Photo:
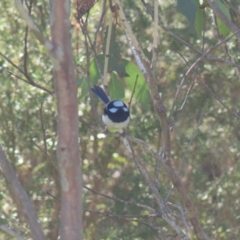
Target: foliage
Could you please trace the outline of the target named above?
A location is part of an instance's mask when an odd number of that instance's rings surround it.
[[[185,77],[190,67],[202,54],[232,33],[220,19],[212,18],[212,12],[208,5],[202,9],[198,1],[186,1],[159,1],[159,45],[157,49],[156,73],[159,92],[163,98],[167,111],[171,133],[171,155],[172,161],[186,187],[198,213],[201,225],[211,239],[238,239],[240,219],[239,195],[240,170],[239,159],[240,153],[239,110],[240,106],[239,97],[239,44],[235,36],[215,48]],[[84,239],[172,239],[176,233],[160,216],[152,216],[150,210],[133,203],[146,205],[158,211],[158,207],[151,191],[145,183],[136,166],[127,156],[120,138],[106,135],[93,128],[99,125],[94,109],[100,114],[103,108],[102,104],[89,97],[89,85],[100,84],[104,67],[106,36],[111,12],[107,2],[105,10],[103,1],[98,1],[88,14],[83,16],[83,21],[80,25],[75,18],[76,6],[72,4],[71,30],[73,50],[79,88],[79,115],[83,121],[79,125],[81,158],[85,188],[84,193]],[[0,96],[0,143],[3,147],[20,180],[33,202],[44,230],[49,239],[57,239],[59,210],[59,178],[57,170],[56,153],[57,131],[55,95],[50,93],[54,91],[51,60],[44,49],[36,40],[26,27],[12,3],[6,0],[1,3],[3,9],[0,22],[1,37],[0,42],[0,79],[1,83]],[[131,123],[128,130],[128,134],[142,140],[157,152],[161,151],[161,134],[162,130],[152,103],[147,83],[132,57],[133,56],[120,21],[117,17],[114,21],[115,27],[110,48],[109,77],[109,91],[112,99],[122,98],[128,104],[134,91],[131,107]],[[151,12],[153,8],[152,1],[130,1],[124,0],[122,4],[133,31],[146,55],[151,59],[153,23]],[[2,177],[0,183],[1,224],[7,224],[29,239],[29,229],[14,204]],[[49,36],[49,8],[45,1],[26,1],[25,5],[31,13],[32,17],[45,36]],[[161,196],[171,203],[183,207],[178,194],[170,181],[161,164],[159,174],[156,178]],[[153,156],[137,143],[134,143],[135,155],[140,158],[153,178],[156,171],[156,162]],[[223,1],[217,0],[218,4],[224,14],[239,27],[239,1],[230,1],[232,8]],[[174,220],[184,229],[178,208],[169,205],[177,216]],[[0,239],[12,239],[4,232],[0,232]],[[45,89],[33,86],[30,79]],[[189,8],[182,7],[183,2],[190,3]],[[100,22],[103,10],[107,12]],[[196,239],[192,232],[190,238]]]

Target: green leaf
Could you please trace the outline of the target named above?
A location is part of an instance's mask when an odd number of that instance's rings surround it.
[[[196,12],[195,27],[196,32],[199,38],[200,37],[202,36],[203,25],[204,21],[204,17],[202,9],[198,8],[197,12]]]
[[[230,33],[230,29],[224,24],[226,23],[223,23],[218,17],[217,19],[217,23],[218,29],[220,34],[225,37]]]
[[[230,32],[230,30],[226,25],[221,19],[217,18],[217,24],[220,34],[224,36],[224,37],[228,35]],[[231,16],[229,10],[227,6],[219,0],[216,0],[216,2],[222,13],[230,20],[231,20]]]
[[[176,6],[177,11],[184,15],[188,20],[193,27],[194,25],[196,16],[197,8],[197,7],[193,0],[177,0],[177,8]]]
[[[123,84],[121,82],[118,78],[118,77],[115,73],[111,73],[111,78],[108,86],[109,86],[110,97],[112,100],[117,99],[123,99],[125,95]]]
[[[230,20],[231,20],[231,16],[229,10],[227,6],[220,1],[222,0],[215,0],[218,6],[224,15]]]
[[[111,37],[109,49],[109,55],[108,72],[116,71],[120,77],[126,77],[127,75],[124,64],[121,57],[120,53],[121,51],[118,42],[116,42],[116,25],[113,25],[111,35]],[[104,45],[103,53],[105,54],[106,49],[106,45],[108,30],[109,29],[108,26],[105,34]]]
[[[78,87],[82,88],[81,89],[81,93],[79,97],[80,97],[80,99],[86,96],[89,92],[87,81],[85,78],[80,78],[82,79],[78,79],[77,82]]]
[[[95,85],[100,78],[101,80],[101,75],[100,75],[98,67],[100,68],[100,71],[103,71],[103,64],[104,58],[103,60],[103,55],[98,55],[97,57],[98,65],[96,62],[94,58],[91,60],[89,68],[89,74],[90,80],[93,86],[94,85]]]
[[[102,55],[98,55],[97,58],[98,63],[97,65],[95,58],[91,59],[88,71],[89,71],[89,75],[90,81],[91,86],[92,86],[96,85],[99,79],[101,79],[101,75],[100,75],[98,67],[100,68],[100,71],[103,71],[103,66],[104,56]],[[81,78],[77,80],[77,84],[80,89],[81,87],[81,91],[80,98],[81,98],[85,97],[89,92],[89,90],[87,80],[86,78]]]
[[[91,86],[92,86],[96,85],[99,79],[101,79],[101,75],[99,71],[99,67],[101,72],[103,75],[104,61],[105,59],[103,54],[101,54],[97,56],[97,63],[94,58],[90,60],[89,71],[88,69],[89,73],[90,82]],[[113,57],[109,57],[108,70],[109,73],[113,73],[113,71],[117,72],[120,77],[124,77],[128,76],[125,69],[125,60],[119,59],[118,60],[115,56]],[[77,80],[78,87],[82,88],[81,89],[81,91],[80,98],[81,98],[87,95],[89,91],[87,82],[86,78],[82,78]],[[116,75],[110,75],[113,77],[112,81],[118,81],[119,81]],[[124,94],[120,93],[121,98],[125,97],[124,96]],[[119,86],[121,85],[117,83],[115,83]],[[118,94],[114,94],[113,96],[115,95],[119,95],[119,92]],[[121,56],[117,54],[116,54],[116,56]],[[109,83],[113,85],[113,82]],[[113,54],[109,55],[112,56],[112,55]]]
[[[125,81],[129,89],[133,92],[136,80],[137,78],[137,82],[134,95],[133,97],[145,108],[147,108],[149,107],[150,97],[148,86],[144,77],[141,71],[140,70],[133,62],[125,60],[126,68],[125,66],[126,71],[129,76],[124,78]]]

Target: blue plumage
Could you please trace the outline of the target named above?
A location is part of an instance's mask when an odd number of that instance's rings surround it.
[[[99,99],[103,101],[105,105],[102,117],[102,119],[106,126],[110,128],[119,129],[125,128],[129,124],[130,118],[130,113],[128,108],[125,103],[119,100],[117,100],[111,101],[102,88],[98,86],[94,86],[91,90]]]
[[[106,105],[109,101],[110,103],[110,100],[102,88],[98,86],[93,86],[95,87],[91,88],[92,92],[97,96],[98,96],[100,100],[102,100]]]

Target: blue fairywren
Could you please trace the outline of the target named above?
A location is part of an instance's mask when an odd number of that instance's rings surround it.
[[[109,128],[118,129],[126,128],[129,123],[130,119],[130,115],[129,110],[125,103],[119,100],[117,100],[111,101],[102,88],[98,86],[94,86],[91,90],[105,105],[104,111],[103,112],[102,119],[103,123]]]

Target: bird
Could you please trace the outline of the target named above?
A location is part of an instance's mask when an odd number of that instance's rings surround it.
[[[129,109],[126,105],[125,103],[120,100],[115,100],[111,101],[103,89],[99,86],[95,86],[91,88],[91,90],[105,105],[103,112],[102,119],[103,123],[107,126],[107,128],[113,129],[117,129],[117,130],[125,128],[128,126],[130,119],[130,113]]]

